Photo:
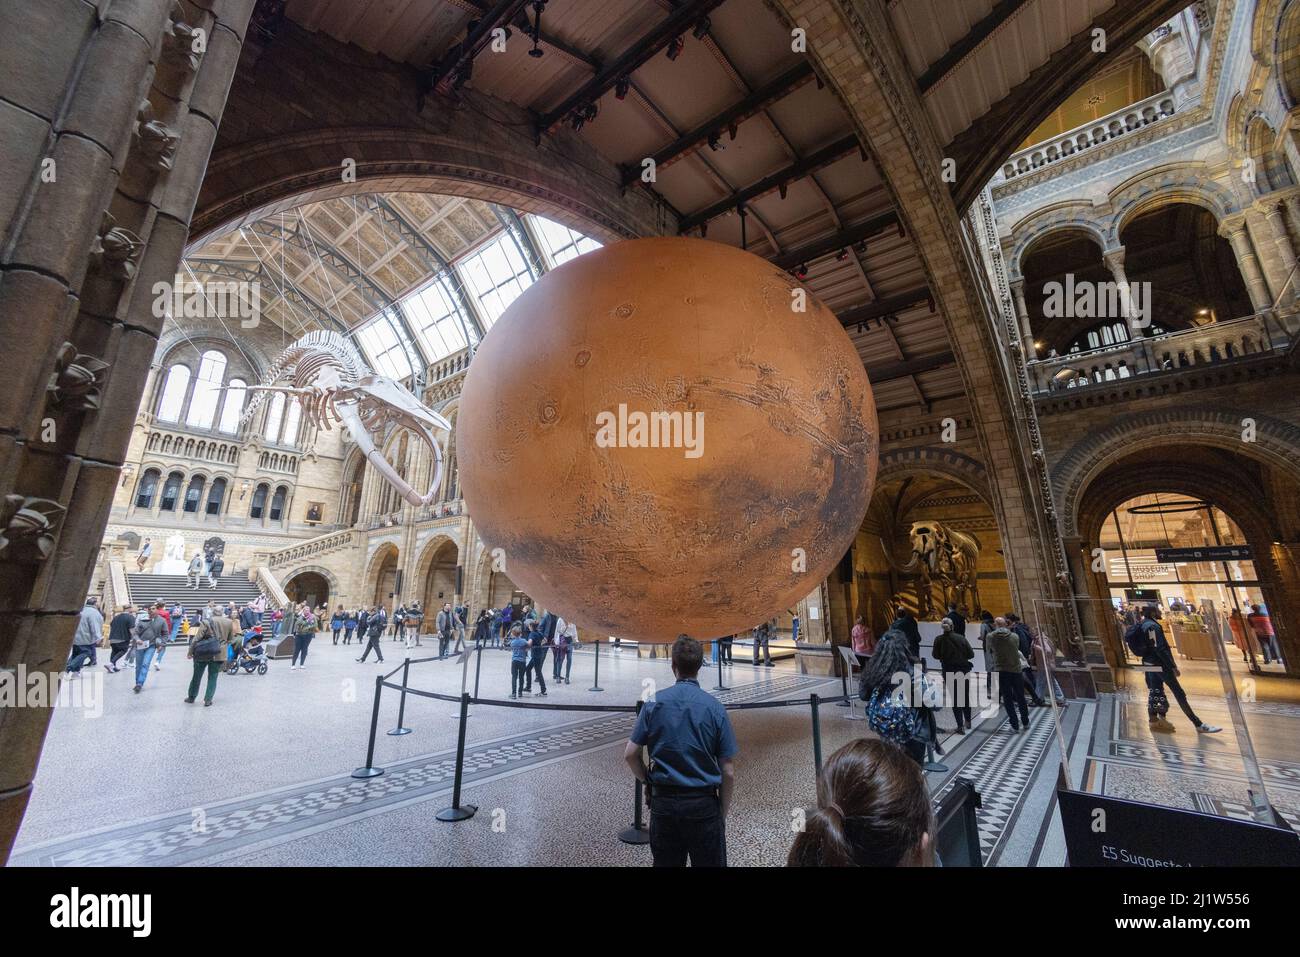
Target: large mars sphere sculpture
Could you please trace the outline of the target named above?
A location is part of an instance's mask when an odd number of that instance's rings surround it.
[[[596,633],[655,643],[670,642],[683,631],[703,640],[734,634],[793,606],[826,577],[850,547],[867,508],[877,468],[877,421],[869,383],[857,351],[834,315],[773,264],[725,244],[685,238],[627,240],[583,255],[546,274],[510,306],[485,338],[466,376],[455,430],[463,497],[485,545],[496,552],[509,578],[539,604]]]

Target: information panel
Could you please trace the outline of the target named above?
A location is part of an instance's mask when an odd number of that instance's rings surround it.
[[[1292,830],[1187,810],[1164,807],[1076,791],[1058,790],[1058,802],[1071,867],[1147,867],[1300,866],[1300,836]]]

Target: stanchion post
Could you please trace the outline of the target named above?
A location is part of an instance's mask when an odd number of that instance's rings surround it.
[[[409,654],[404,661],[402,672],[402,688],[399,701],[399,713],[396,727],[386,733],[390,736],[399,736],[409,734],[413,730],[404,726],[404,710],[407,693],[410,659]]]
[[[481,667],[481,662],[483,647],[481,643],[477,646],[476,667],[473,698],[478,700],[479,694],[479,682]]]
[[[822,767],[822,748],[819,713],[819,696],[815,693],[810,695],[811,714],[815,765],[818,775]]]
[[[631,826],[620,831],[618,837],[621,842],[633,845],[644,845],[650,842],[649,833],[643,819],[644,789],[643,781],[636,779],[634,790],[634,820]],[[644,701],[638,700],[636,707],[636,713],[639,717]]]
[[[375,692],[367,753],[365,766],[354,770],[351,776],[355,778],[370,778],[384,774],[384,768],[374,767],[374,751],[383,682],[383,676],[376,676],[375,682]]]
[[[458,734],[457,753],[454,780],[452,806],[438,812],[436,816],[439,821],[453,822],[465,820],[473,816],[478,806],[468,805],[462,806],[460,802],[463,775],[464,755],[468,709],[470,698],[468,692],[462,692],[460,711],[461,720]]]
[[[593,686],[588,690],[592,692],[600,692],[604,690],[599,686],[599,666],[601,641],[598,637],[595,643],[595,669]]]
[[[718,683],[712,690],[721,691],[731,690],[723,684],[722,661],[722,646],[719,641],[716,645],[717,649],[717,661]]]

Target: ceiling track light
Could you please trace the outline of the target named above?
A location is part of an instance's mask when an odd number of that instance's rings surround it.
[[[532,7],[534,11],[534,21],[531,32],[531,37],[533,41],[533,47],[528,51],[528,55],[533,58],[539,58],[543,56],[545,51],[540,48],[540,22],[542,13],[546,5],[546,0],[533,0]]]
[[[808,267],[806,263],[802,263],[794,269],[794,273],[795,277],[801,280],[806,278],[808,274]]]
[[[865,254],[867,250],[867,245],[866,240],[860,240],[854,247],[857,253],[861,254]]]
[[[692,31],[692,36],[697,40],[702,40],[709,35],[711,28],[711,21],[706,15],[697,22]]]
[[[625,99],[630,89],[630,76],[624,74],[617,79],[615,85],[615,96],[617,100],[622,101]]]
[[[778,190],[779,198],[783,200],[787,198],[788,190],[788,182],[784,181],[778,184]]]
[[[666,51],[667,58],[671,61],[675,61],[680,55],[684,48],[684,36],[678,35],[669,42]]]
[[[716,131],[708,135],[707,142],[708,147],[713,151],[719,151],[725,148],[720,144],[720,138],[719,133]]]
[[[846,249],[840,249],[837,253],[835,258],[837,262],[843,262],[847,259],[848,253]]]

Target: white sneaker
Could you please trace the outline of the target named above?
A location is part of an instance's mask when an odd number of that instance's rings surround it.
[[[160,663],[155,662],[154,665],[154,670],[156,671],[160,671],[161,667]]]
[[[296,665],[291,665],[291,669],[289,670],[297,670],[298,666]]]
[[[1223,729],[1220,727],[1214,726],[1203,723],[1196,728],[1199,733],[1208,734],[1220,733]]]

